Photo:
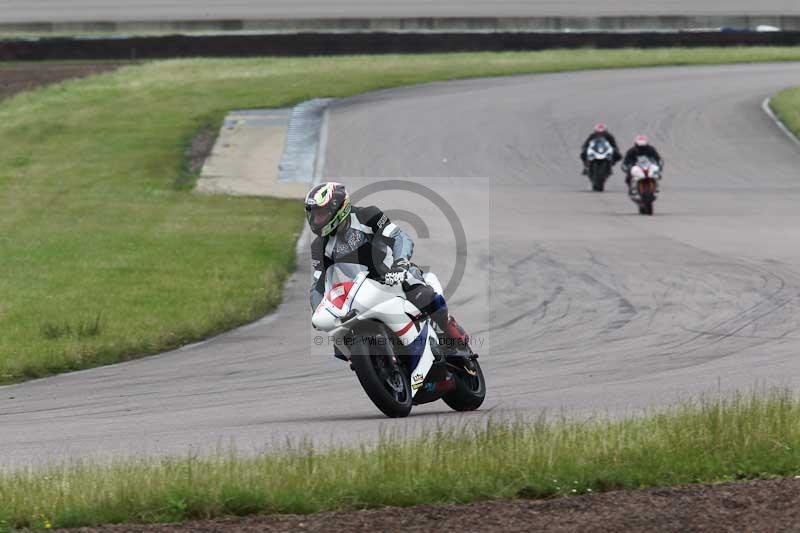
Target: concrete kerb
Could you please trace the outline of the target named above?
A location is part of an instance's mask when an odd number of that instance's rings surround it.
[[[320,157],[324,158],[324,146],[326,139],[323,128],[325,112],[330,99],[317,99],[299,104],[294,109],[264,109],[232,111],[227,115],[211,153],[202,169],[196,190],[203,193],[277,197],[282,198],[302,198],[321,170]]]
[[[302,189],[300,197],[304,197],[308,187],[313,183],[319,183],[324,172],[325,153],[327,142],[328,121],[329,117],[328,106],[332,100],[329,100],[322,112],[322,118],[319,124],[319,141],[316,147],[316,156],[313,176],[308,184],[296,184],[298,193]],[[266,324],[275,319],[279,315],[277,310],[253,322],[211,338],[181,347],[177,351],[190,350],[209,343],[238,331],[243,331]],[[305,224],[297,243],[295,251],[297,256],[301,257],[308,248],[311,236],[309,227]],[[259,111],[263,114],[271,112],[283,112],[288,117],[290,109],[269,109],[265,110],[235,111],[230,113],[226,119],[227,124],[229,119],[235,120],[243,115]],[[278,169],[276,164],[274,171],[274,179],[277,180]],[[297,281],[297,273],[293,273],[291,278]],[[213,193],[221,193],[220,189],[213,191],[203,191]],[[284,127],[284,135],[288,125],[288,118]]]

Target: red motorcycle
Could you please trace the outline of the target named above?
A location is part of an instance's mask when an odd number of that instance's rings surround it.
[[[635,164],[630,170],[631,184],[629,192],[632,201],[637,204],[641,215],[653,215],[653,205],[657,198],[659,191],[659,182],[661,178],[661,167],[657,163],[646,157],[640,157]]]

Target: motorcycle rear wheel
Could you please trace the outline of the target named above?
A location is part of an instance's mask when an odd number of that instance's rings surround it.
[[[477,360],[469,360],[464,368],[451,368],[456,384],[454,389],[448,393],[443,398],[444,402],[452,409],[460,412],[477,410],[482,404],[485,398],[486,390],[485,378],[480,365]]]
[[[357,334],[354,340],[351,363],[361,385],[367,395],[380,411],[390,418],[398,418],[407,417],[411,411],[413,398],[410,383],[402,364],[396,356],[394,349],[393,339],[383,332],[378,332],[371,335]],[[370,337],[375,343],[368,342]]]

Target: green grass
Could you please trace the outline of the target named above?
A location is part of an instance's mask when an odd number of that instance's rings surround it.
[[[274,308],[280,299],[281,287],[294,262],[293,245],[301,227],[300,203],[267,199],[207,197],[188,192],[184,149],[196,130],[218,126],[229,109],[286,106],[316,96],[341,97],[375,89],[447,79],[599,68],[800,60],[800,47],[599,51],[588,50],[523,53],[230,60],[174,60],[127,67],[113,73],[49,87],[0,102],[0,261],[0,382],[8,382],[123,360],[172,348],[252,320]]]
[[[772,98],[770,104],[773,110],[780,120],[792,131],[800,137],[800,88],[793,88],[782,91]]]
[[[131,459],[104,465],[84,463],[0,474],[0,523],[8,527],[68,527],[127,522],[160,522],[259,513],[309,513],[323,510],[352,509],[437,502],[466,502],[485,499],[544,498],[620,489],[790,476],[800,473],[800,399],[783,390],[681,404],[664,412],[620,420],[490,421],[455,429],[432,428],[422,437],[410,439],[385,434],[376,446],[319,451],[308,444],[295,445],[268,455],[248,459],[222,453],[213,458]]]

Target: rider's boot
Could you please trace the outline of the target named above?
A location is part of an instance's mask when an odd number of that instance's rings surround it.
[[[455,319],[455,318],[450,315],[445,332],[449,339],[452,339],[456,346],[463,348],[469,345],[470,339],[469,335],[466,332]]]
[[[443,342],[445,347],[453,352],[462,350],[469,346],[470,338],[466,332],[458,323],[454,317],[447,315],[445,319],[437,322],[437,324],[443,333]]]
[[[446,303],[441,295],[437,295],[428,305],[422,306],[412,301],[431,318],[437,328],[441,333],[441,344],[445,347],[447,351],[456,352],[468,346],[469,344],[469,337],[453,317],[450,316]],[[418,291],[422,294],[425,292]]]

